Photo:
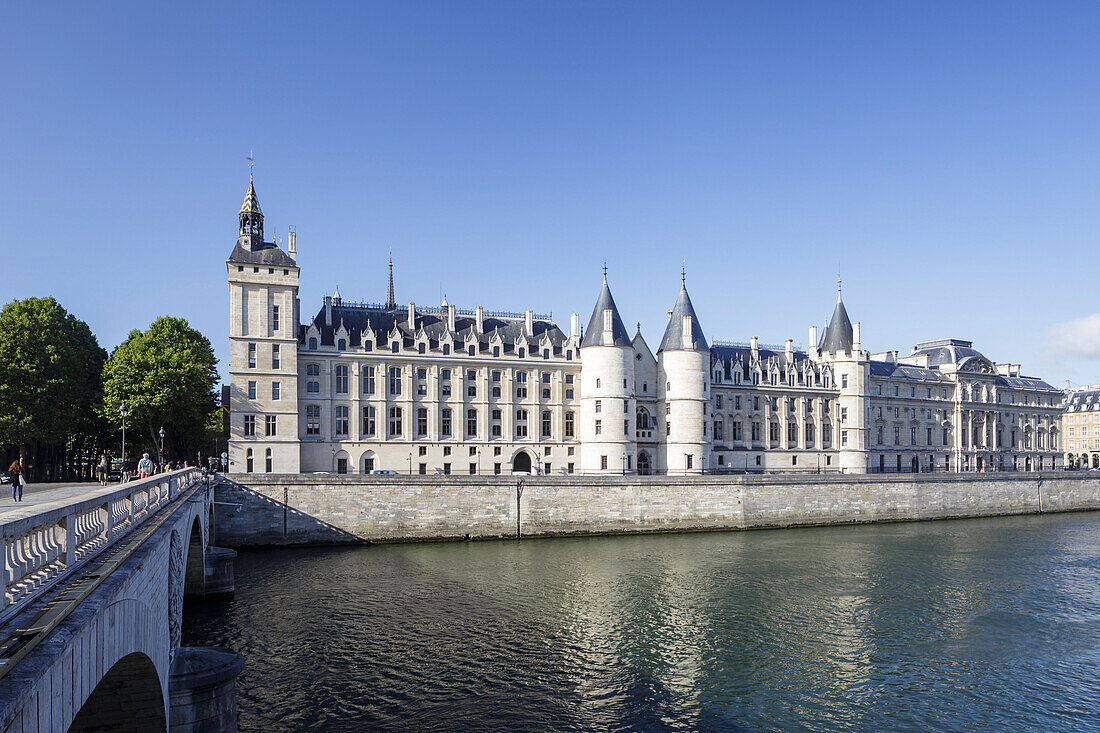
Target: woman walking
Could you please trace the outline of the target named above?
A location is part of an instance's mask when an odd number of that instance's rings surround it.
[[[18,458],[9,467],[8,471],[12,486],[12,490],[13,500],[18,502],[22,501],[23,487],[22,467]]]
[[[101,455],[97,469],[98,477],[101,486],[106,486],[108,481],[109,467],[109,462],[105,453]]]

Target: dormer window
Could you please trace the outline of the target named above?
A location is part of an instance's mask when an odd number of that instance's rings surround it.
[[[339,339],[337,343],[337,347],[339,351],[346,351],[347,345],[346,339]]]
[[[450,353],[450,344],[443,344],[442,347],[442,351],[443,355],[449,355]]]
[[[418,353],[422,355],[426,353],[426,345],[422,342],[418,344]]]
[[[475,356],[476,352],[476,347],[473,345],[469,345],[468,348],[468,355],[472,357]]]
[[[549,359],[550,357],[550,350],[548,349],[543,349],[543,358],[545,359]]]
[[[316,337],[309,337],[308,348],[311,350],[316,350],[318,345]]]
[[[499,357],[500,355],[500,351],[499,347],[495,346],[493,348],[493,352],[492,352],[494,357]]]
[[[365,351],[369,352],[373,351],[373,342],[365,339],[363,345]]]
[[[521,347],[518,350],[518,357],[521,358],[525,358],[526,354],[526,352],[525,348]]]
[[[398,341],[393,341],[391,344],[391,352],[394,353],[398,353],[399,351],[400,345]]]

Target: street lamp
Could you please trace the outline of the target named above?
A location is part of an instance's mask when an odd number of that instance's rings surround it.
[[[166,432],[163,426],[159,429],[160,445],[159,449],[160,455],[160,462],[162,466],[165,464],[164,447],[164,440]]]
[[[122,465],[120,471],[120,477],[124,475],[126,470],[125,466],[126,458],[126,443],[125,439],[126,421],[129,411],[127,403],[123,400],[120,405],[119,412],[122,418]]]

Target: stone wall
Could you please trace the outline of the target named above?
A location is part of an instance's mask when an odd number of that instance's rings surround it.
[[[707,530],[913,520],[1033,513],[1043,512],[1100,509],[1100,476],[1088,473],[1031,474],[672,477],[526,477],[519,503],[519,529],[524,536]],[[515,537],[518,477],[423,476],[235,475],[216,488],[216,500],[237,506],[216,505],[217,543],[230,546],[262,546]]]

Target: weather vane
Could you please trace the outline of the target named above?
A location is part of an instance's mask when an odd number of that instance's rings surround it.
[[[682,261],[682,285],[686,287],[686,259]]]
[[[249,161],[250,173],[250,183],[253,178],[253,166],[254,164],[253,151],[250,147],[250,153],[247,159]]]

